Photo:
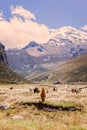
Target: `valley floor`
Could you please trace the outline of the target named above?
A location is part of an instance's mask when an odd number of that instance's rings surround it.
[[[49,84],[45,85],[39,84],[32,84],[6,85],[2,85],[1,83],[0,88],[0,130],[87,130],[87,85],[64,85],[66,84],[60,85],[55,85]],[[43,109],[39,110],[34,104],[33,106],[34,103],[41,102],[40,93],[34,93],[33,90],[36,86],[37,87],[41,90],[43,86],[44,87],[46,91],[46,98],[45,102],[46,104],[50,104],[54,106],[59,105],[63,105],[63,107],[77,106],[81,108],[81,110],[72,111],[70,110],[64,110],[66,111],[60,110],[56,111],[53,109]],[[77,93],[72,91],[72,89],[78,89],[81,88],[81,89],[82,90]],[[55,86],[57,90],[55,91],[53,91],[53,89]],[[29,104],[33,103],[32,104],[32,105]]]

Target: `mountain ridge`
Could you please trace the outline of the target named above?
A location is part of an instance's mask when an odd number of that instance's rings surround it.
[[[53,30],[53,32],[55,35],[54,37],[50,39],[47,43],[39,44],[34,41],[31,42],[23,48],[19,50],[13,51],[10,52],[8,49],[7,54],[9,58],[10,67],[15,71],[22,75],[26,77],[28,77],[29,73],[33,73],[31,72],[35,70],[35,69],[38,70],[38,65],[39,65],[40,70],[44,70],[44,72],[52,68],[52,67],[48,69],[49,68],[44,68],[43,65],[44,64],[48,66],[48,64],[52,64],[51,63],[55,65],[56,62],[65,62],[74,58],[81,55],[86,54],[87,54],[87,33],[72,27],[68,26],[69,27],[65,27],[59,28],[55,33],[55,30]],[[38,73],[40,71],[37,71],[37,72]],[[51,32],[52,34],[52,29]],[[25,75],[24,73],[25,71]],[[52,35],[53,37],[53,34]]]
[[[87,54],[85,55],[83,55],[71,60],[72,61],[69,61],[65,63],[57,68],[51,71],[47,72],[44,73],[35,78],[36,77],[32,78],[33,81],[42,82],[49,82],[53,83],[57,81],[60,81],[62,83],[85,83],[83,82],[87,83],[87,63],[86,58],[87,60]]]

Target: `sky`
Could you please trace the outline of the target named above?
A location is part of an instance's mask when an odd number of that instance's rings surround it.
[[[11,48],[22,47],[26,45],[31,41],[35,41],[39,43],[43,43],[47,42],[50,38],[51,37],[49,31],[49,29],[57,29],[64,26],[72,26],[77,28],[81,28],[85,30],[87,30],[87,13],[86,15],[87,9],[87,0],[2,0],[0,4],[0,42],[2,42],[6,47],[7,48]]]

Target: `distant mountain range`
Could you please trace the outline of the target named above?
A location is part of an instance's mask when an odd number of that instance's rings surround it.
[[[37,75],[43,73],[41,72],[46,72],[51,70],[55,68],[59,65],[76,57],[87,53],[87,33],[81,30],[74,28],[70,26],[66,26],[61,28],[60,28],[56,30],[49,30],[50,34],[52,37],[47,43],[39,44],[34,41],[31,42],[23,48],[19,50],[17,49],[11,49],[7,50],[7,54],[9,62],[9,64],[12,69],[25,77],[29,78],[33,78],[31,77],[36,74]]]

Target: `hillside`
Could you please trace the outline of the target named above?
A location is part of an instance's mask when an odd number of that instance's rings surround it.
[[[66,63],[62,65],[56,69],[52,71],[50,71],[47,73],[45,73],[31,80],[37,81],[50,82],[60,81],[64,83],[74,83],[79,82],[77,83],[83,82],[87,82],[87,62],[86,58],[87,60],[87,55],[82,55],[84,56],[81,56]]]
[[[26,83],[30,82],[28,81],[22,77],[18,75],[7,67],[8,66],[2,65],[0,63],[0,83],[23,83],[28,82]]]
[[[8,59],[8,58],[5,51],[5,47],[1,42],[0,45],[0,83],[19,83],[30,82],[28,81],[14,72],[13,71],[9,69],[8,64],[9,66]]]

